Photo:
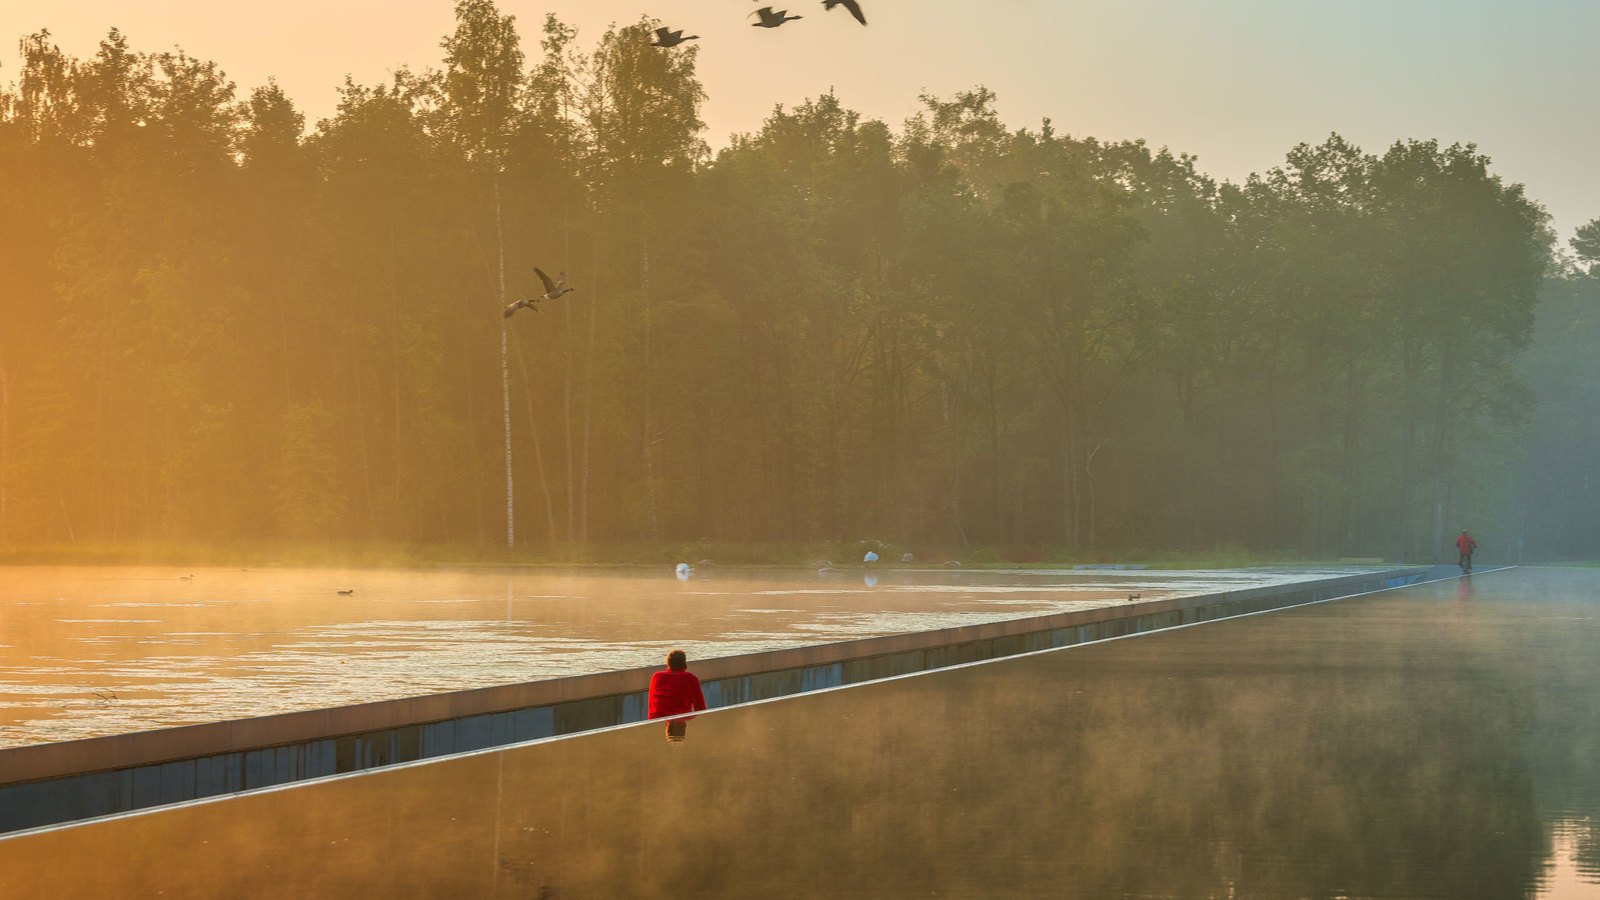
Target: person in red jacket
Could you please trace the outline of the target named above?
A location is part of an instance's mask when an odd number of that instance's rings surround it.
[[[1471,574],[1471,559],[1477,545],[1476,541],[1469,535],[1467,531],[1463,530],[1455,541],[1460,555],[1459,564],[1465,574]]]
[[[707,709],[707,706],[698,677],[687,671],[686,653],[678,648],[670,652],[667,658],[667,669],[653,673],[648,694],[648,719],[674,716]]]

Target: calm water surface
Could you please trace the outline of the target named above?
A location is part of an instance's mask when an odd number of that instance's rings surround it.
[[[364,897],[1033,898],[1404,900],[1583,900],[1600,896],[1600,571],[1523,569],[761,703],[704,713],[688,724],[685,741],[666,742],[659,721],[0,840],[0,896]]]
[[[1132,590],[1150,598],[1342,574],[1351,570],[1265,569],[1202,572],[978,573],[939,571],[757,571],[704,568],[681,580],[670,570],[402,570],[71,568],[0,567],[0,746],[13,746],[371,701],[658,664],[670,647],[684,647],[694,659],[1121,604]]]

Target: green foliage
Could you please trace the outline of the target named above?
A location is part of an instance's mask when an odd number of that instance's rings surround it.
[[[1600,500],[1600,467],[1596,466],[1595,448],[1600,446],[1600,277],[1580,275],[1549,280],[1542,292],[1532,351],[1518,361],[1519,374],[1539,400],[1529,425],[1526,455],[1503,471],[1509,496],[1494,510],[1498,533],[1484,536],[1509,550],[1523,540],[1529,560],[1592,560],[1600,558],[1600,522],[1593,513]]]
[[[513,16],[501,16],[491,0],[458,0],[456,5],[457,31],[442,41],[446,68],[442,76],[442,103],[446,111],[443,126],[469,158],[500,158],[522,101],[524,59]]]
[[[1590,266],[1589,274],[1593,275],[1600,274],[1596,269],[1600,267],[1600,219],[1595,219],[1578,228],[1570,243],[1579,260]]]
[[[1282,166],[1240,185],[1215,183],[1184,154],[1004,124],[986,88],[933,98],[899,130],[861,117],[829,94],[783,109],[712,157],[704,141],[696,47],[649,47],[653,19],[610,29],[589,47],[555,17],[545,19],[538,60],[527,60],[514,21],[488,0],[460,0],[440,71],[342,87],[337,114],[305,133],[305,118],[273,83],[239,96],[214,62],[135,51],[113,30],[90,61],[67,59],[42,32],[24,40],[20,80],[0,102],[0,544],[187,545],[193,542],[420,548],[491,561],[858,561],[864,543],[998,564],[1070,564],[1160,553],[1430,559],[1461,518],[1494,516],[1529,422],[1523,358],[1553,241],[1541,210],[1472,147],[1405,140],[1374,156],[1338,137],[1291,149]],[[533,267],[566,274],[577,292],[503,320],[505,300],[542,292]],[[504,548],[506,405],[510,406],[519,547]],[[1572,244],[1593,262],[1594,222]]]
[[[274,513],[278,532],[292,539],[334,538],[347,522],[349,500],[339,479],[341,469],[335,416],[319,404],[292,406],[286,411],[281,429],[282,442],[279,466],[273,477]]]

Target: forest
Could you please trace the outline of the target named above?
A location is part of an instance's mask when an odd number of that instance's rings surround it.
[[[274,82],[241,92],[218,65],[180,51],[145,53],[112,29],[91,59],[66,57],[44,31],[21,39],[22,69],[0,91],[0,548],[186,544],[443,545],[504,559],[603,554],[606,547],[876,541],[938,555],[1091,562],[1230,548],[1287,559],[1369,557],[1430,563],[1463,527],[1503,562],[1518,541],[1545,558],[1600,559],[1593,492],[1600,493],[1600,218],[1563,242],[1539,202],[1496,174],[1478,147],[1407,138],[1371,153],[1334,134],[1239,184],[1212,179],[1185,153],[1002,122],[987,88],[924,98],[899,127],[861,117],[827,92],[787,109],[713,153],[704,137],[695,46],[651,47],[652,19],[613,28],[589,43],[553,15],[542,22],[536,51],[490,0],[461,0],[437,68],[398,71],[387,84],[344,83],[334,116],[311,124]],[[545,292],[534,268],[566,276],[571,293],[504,316],[506,305]]]

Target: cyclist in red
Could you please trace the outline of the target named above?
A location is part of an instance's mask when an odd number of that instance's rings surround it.
[[[1469,535],[1467,531],[1463,530],[1455,541],[1460,555],[1459,564],[1464,573],[1471,574],[1471,559],[1477,545],[1476,541]]]

